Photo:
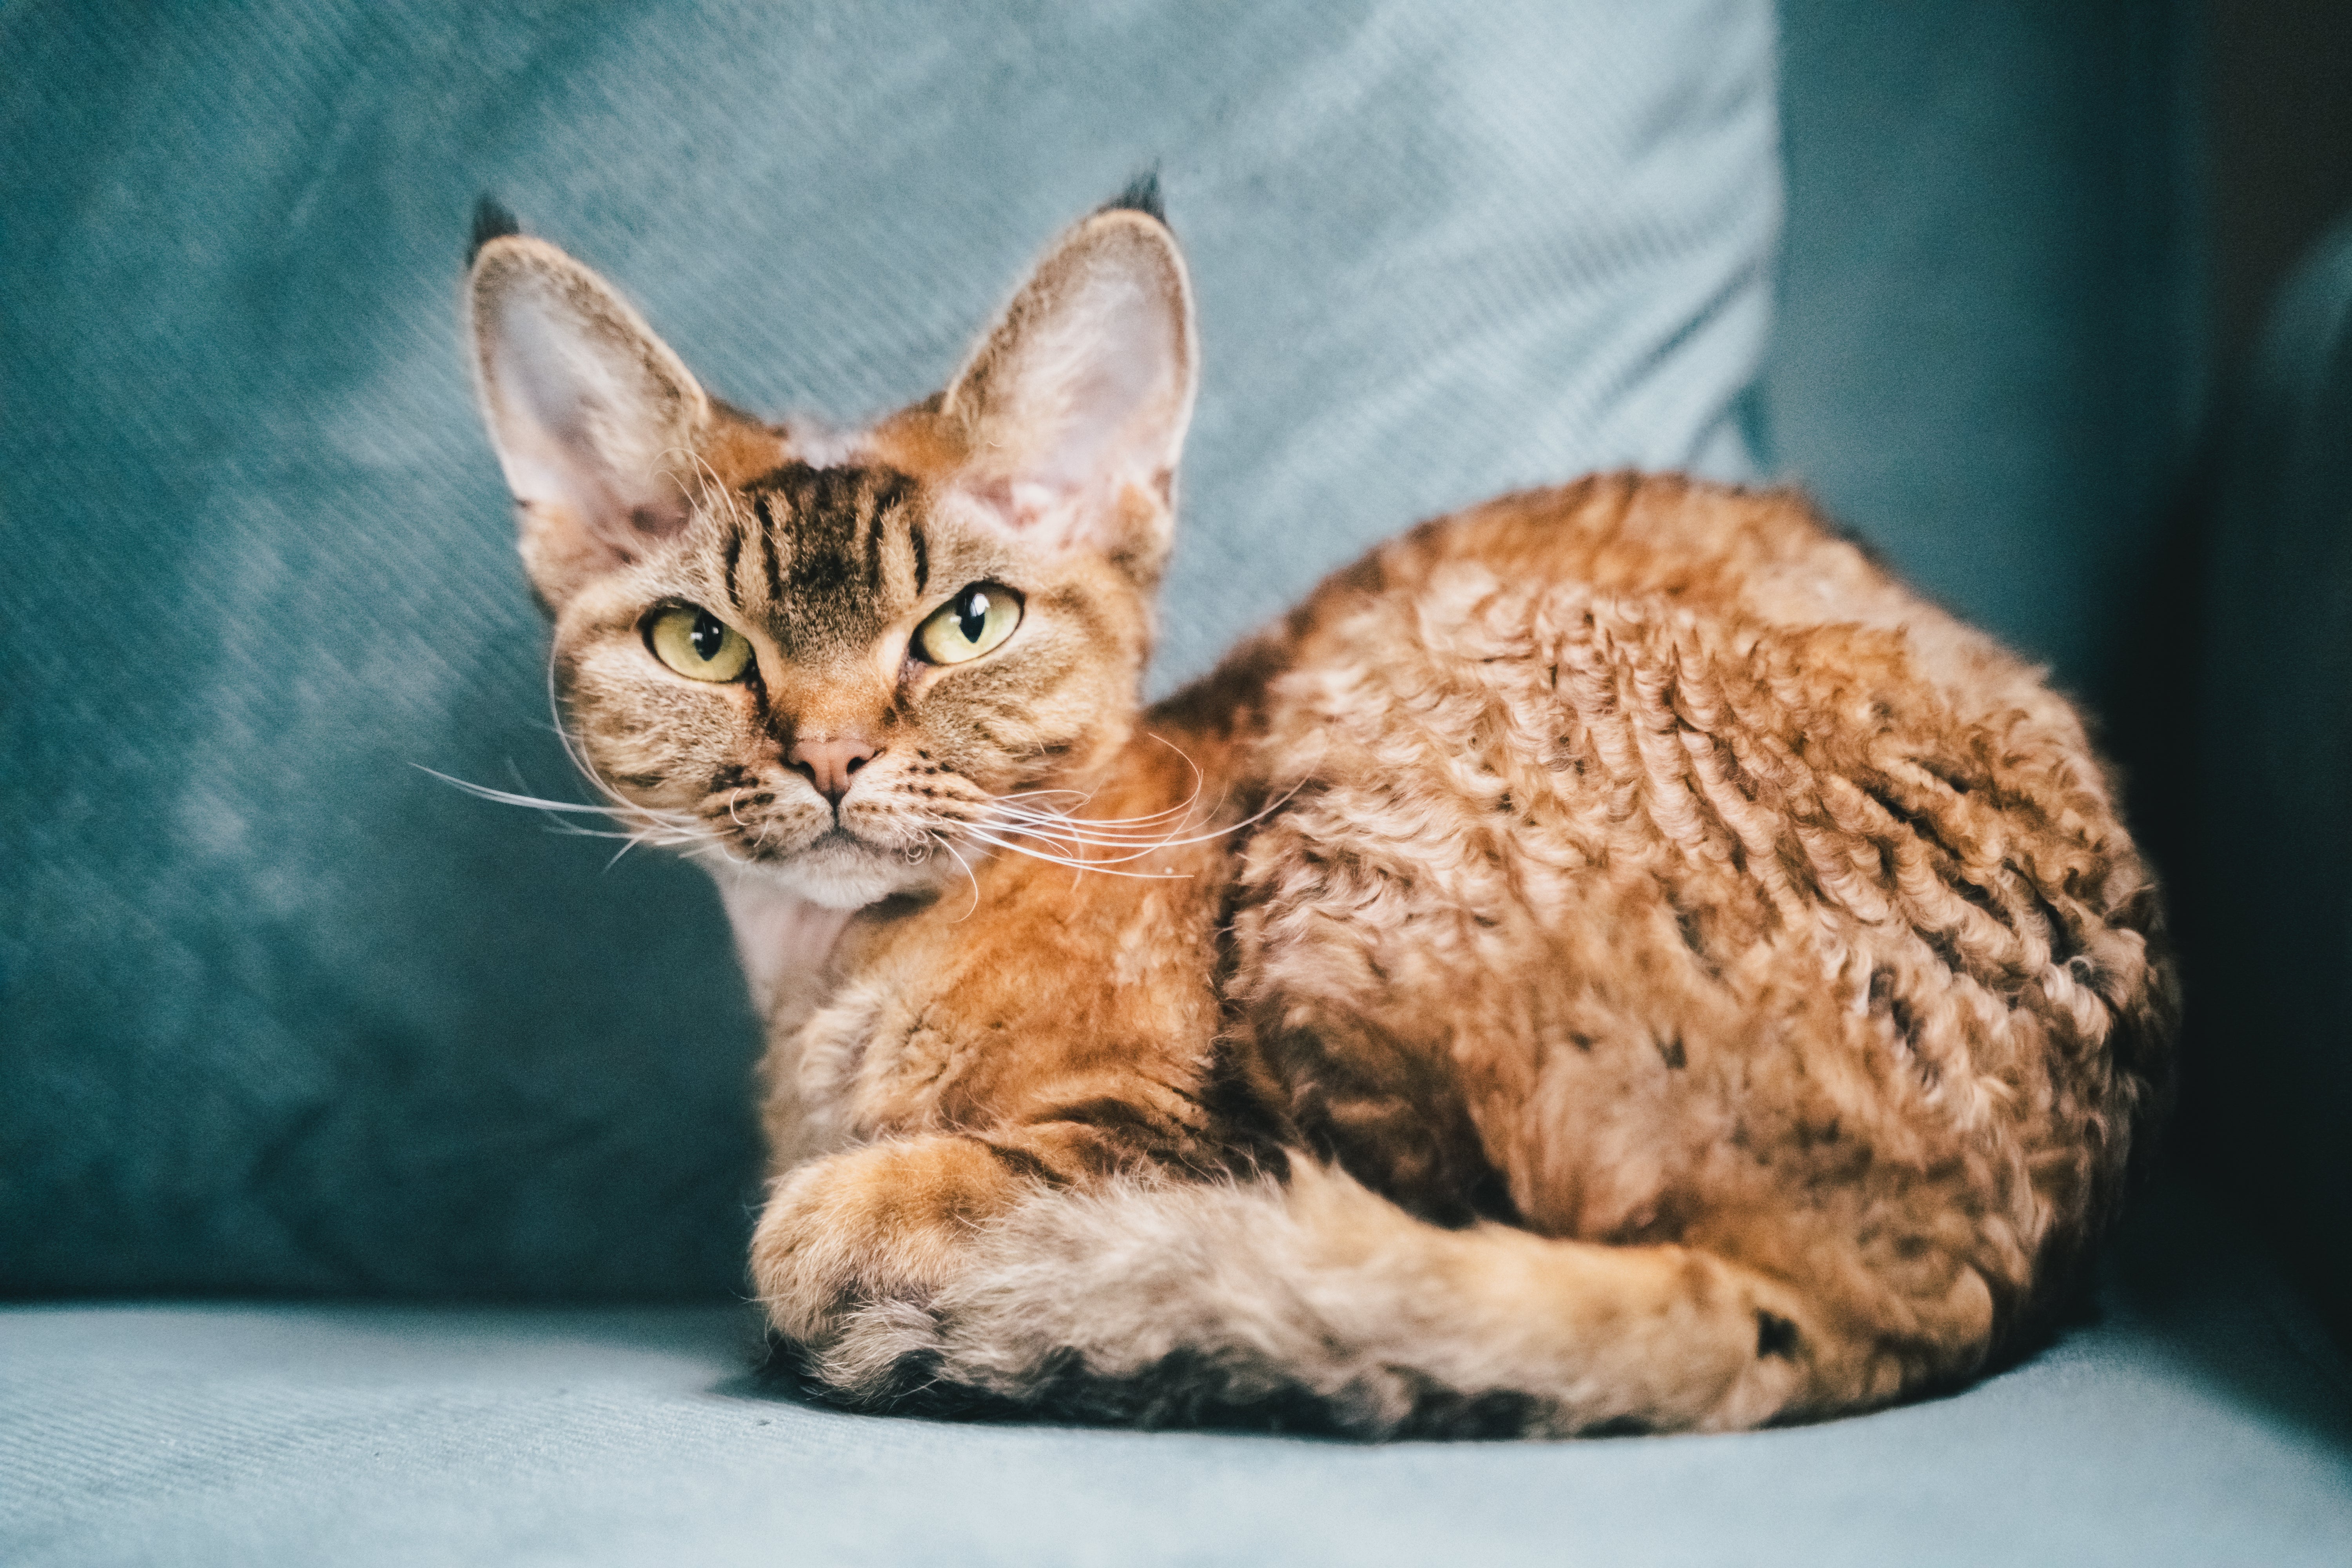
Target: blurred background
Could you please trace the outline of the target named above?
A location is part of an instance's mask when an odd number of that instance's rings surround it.
[[[736,1289],[758,1160],[745,1088],[756,1039],[710,890],[685,867],[563,838],[437,784],[420,767],[546,794],[569,791],[496,471],[469,405],[454,307],[467,210],[484,189],[618,280],[718,391],[761,409],[864,416],[933,387],[1041,243],[1141,169],[1157,165],[1200,283],[1208,373],[1156,690],[1165,690],[1375,538],[1501,489],[1624,462],[1799,482],[1927,588],[2041,659],[2098,715],[2189,944],[2194,1039],[2176,1148],[2339,1310],[2352,1296],[2347,947],[2343,493],[2328,237],[2352,205],[2352,8],[2326,0],[1496,6],[866,6],[66,5],[2,6],[0,566],[0,1291],[22,1297],[165,1291],[530,1299],[719,1299]]]
[[[2352,1522],[2352,7],[2340,0],[0,0],[0,1560],[17,1563],[1136,1562],[2342,1563]],[[750,1079],[759,1039],[711,886],[685,864],[559,833],[427,774],[581,799],[548,709],[544,634],[466,375],[457,292],[469,211],[486,190],[616,281],[714,390],[751,408],[858,419],[931,392],[1054,232],[1155,166],[1199,292],[1204,368],[1152,689],[1165,692],[1380,537],[1495,491],[1629,463],[1800,486],[1925,590],[2011,641],[2085,704],[2168,884],[2189,978],[2188,1070],[2164,1168],[2055,1339],[1955,1394],[1820,1426],[1711,1439],[1388,1447],[856,1418],[774,1396],[750,1380],[742,1259],[761,1171]]]
[[[2210,324],[2218,366],[2225,372],[2242,363],[2259,331],[2263,312],[2292,269],[2328,226],[2352,212],[2352,10],[2318,0],[2220,0],[2200,9],[2204,36],[2198,81],[2210,141],[2202,170],[2210,247]]]

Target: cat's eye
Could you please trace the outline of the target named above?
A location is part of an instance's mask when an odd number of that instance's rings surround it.
[[[729,682],[741,676],[752,660],[752,648],[744,636],[698,606],[676,606],[660,611],[646,626],[646,640],[653,652],[670,668],[693,679],[713,682]]]
[[[1019,595],[999,584],[984,583],[966,585],[920,626],[914,636],[913,651],[918,658],[936,665],[952,665],[971,660],[1003,644],[1021,622],[1023,607]]]

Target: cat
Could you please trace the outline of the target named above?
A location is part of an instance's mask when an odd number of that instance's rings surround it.
[[[466,286],[479,402],[518,511],[526,572],[554,620],[553,665],[577,757],[637,836],[679,847],[714,872],[766,1030],[764,1121],[774,1161],[750,1271],[773,1334],[809,1386],[840,1404],[1169,1424],[1270,1424],[1363,1436],[1744,1428],[1852,1413],[1966,1381],[2049,1321],[2144,1162],[2168,1096],[2178,996],[2158,897],[2076,712],[2024,662],[1906,588],[1790,493],[1623,472],[1499,499],[1416,528],[1333,576],[1198,683],[1147,710],[1139,701],[1199,361],[1186,262],[1149,190],[1080,220],[1055,242],[943,392],[854,434],[762,422],[712,398],[610,283],[486,205]]]

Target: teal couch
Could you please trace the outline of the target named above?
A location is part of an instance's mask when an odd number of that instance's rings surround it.
[[[1399,0],[1313,5],[727,7],[82,6],[16,0],[0,10],[0,1563],[2339,1563],[2352,1559],[2352,1140],[2343,785],[2352,705],[2352,238],[2314,258],[2232,417],[2207,406],[2185,8],[2102,0],[2063,6],[1684,0],[1469,12]],[[1952,1396],[1817,1427],[1722,1437],[1363,1447],[1255,1434],[1130,1433],[849,1416],[761,1384],[740,1264],[758,1163],[744,1084],[756,1041],[709,891],[682,866],[604,853],[457,795],[412,763],[547,793],[566,787],[534,660],[541,645],[452,339],[463,215],[483,185],[619,278],[718,388],[752,404],[854,415],[921,392],[1051,229],[1156,161],[1201,284],[1208,373],[1160,688],[1373,536],[1500,487],[1621,461],[1793,479],[1929,590],[2032,652],[2108,720],[2189,938],[2193,1030],[2179,1139],[2079,1310],[2047,1344]]]

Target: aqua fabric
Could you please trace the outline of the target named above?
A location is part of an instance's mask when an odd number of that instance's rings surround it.
[[[1781,6],[1788,225],[1775,336],[1764,382],[1775,468],[1796,478],[1928,593],[2053,668],[2058,683],[2108,716],[2144,698],[2140,643],[2178,646],[2180,627],[2145,626],[2164,531],[2190,465],[2202,387],[2199,123],[2192,107],[2192,6],[2182,0],[2070,0],[2059,5],[1875,5],[1849,0],[1786,0]],[[2155,768],[2173,759],[2134,755],[2126,762]]]
[[[7,319],[0,380],[0,1290],[228,1289],[559,1298],[712,1297],[739,1282],[756,1148],[748,1100],[754,1033],[715,899],[699,873],[465,797],[421,770],[557,795],[576,787],[549,724],[541,629],[462,367],[456,291],[467,211],[485,188],[619,281],[716,391],[752,407],[858,416],[931,390],[1052,233],[1154,165],[1195,270],[1206,367],[1156,681],[1163,689],[1377,538],[1494,490],[1622,462],[1745,471],[1740,405],[1764,348],[1778,219],[1772,15],[1763,0],[1455,6],[1427,0],[1257,4],[482,6],[444,0],[138,5],[16,3],[0,12],[0,306]]]
[[[2199,1103],[2236,1192],[2260,1213],[2352,1340],[2352,216],[2315,247],[2279,300],[2232,418],[2206,575],[2209,646],[2200,706],[2200,842],[2190,903],[2203,1055]]]
[[[453,342],[462,215],[484,185],[622,280],[717,387],[754,405],[857,413],[921,390],[1052,228],[1158,161],[1203,296],[1208,376],[1163,685],[1361,542],[1426,510],[1596,461],[1696,459],[1735,472],[1752,444],[1923,583],[2103,698],[2128,686],[2127,631],[2197,385],[2174,5],[1906,6],[1794,0],[1780,7],[1788,221],[1778,331],[1755,387],[1776,214],[1770,19],[1758,4],[1566,5],[1516,15],[1423,5],[819,7],[358,5],[81,6],[0,8],[0,1292],[212,1290],[720,1300],[738,1279],[753,1139],[743,1092],[751,1034],[707,889],[684,868],[557,837],[435,785],[410,764],[559,792],[567,778],[531,663],[541,645]],[[876,1563],[2340,1564],[2352,1536],[2352,1392],[2340,1352],[2226,1208],[2179,1191],[2139,1208],[2091,1320],[2020,1365],[1954,1396],[1821,1427],[1728,1437],[1370,1448],[1276,1438],[953,1426],[839,1415],[759,1393],[741,1308],[55,1301],[0,1308],[0,1562],[15,1564]],[[2340,928],[2312,928],[2296,1036],[2248,1037],[2200,1073],[2261,1108],[2237,1153],[2341,1161]],[[2341,543],[2339,469],[2306,465],[2300,541]],[[2278,775],[2305,805],[2343,778],[2288,744],[2341,747],[2344,734],[2281,738]],[[2274,583],[2333,591],[2251,522],[2233,535]],[[2259,598],[2239,598],[2243,646],[2279,668]]]
[[[1417,1564],[1908,1568],[2061,1564],[2068,1568],[2339,1568],[2352,1537],[2352,1392],[2342,1363],[2262,1258],[2233,1245],[2211,1209],[2179,1200],[2151,1205],[2110,1275],[2100,1314],[2028,1363],[1956,1396],[1822,1426],[1732,1436],[1367,1447],[1255,1436],[953,1426],[845,1415],[762,1394],[747,1375],[748,1321],[730,1308],[505,1310],[368,1306],[20,1307],[0,1311],[0,1559],[17,1568],[521,1565],[740,1564],[1154,1568],[1163,1564]]]

